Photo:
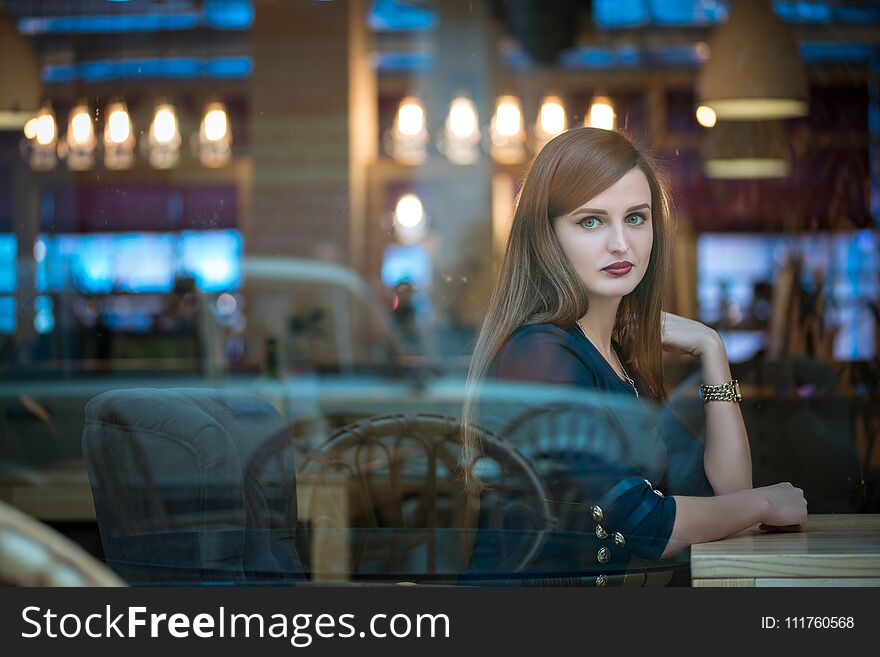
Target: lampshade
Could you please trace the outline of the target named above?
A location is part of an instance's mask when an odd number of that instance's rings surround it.
[[[11,19],[0,8],[0,130],[14,130],[21,129],[27,120],[37,113],[40,106],[41,82],[40,67],[36,54],[27,39],[20,34]]]
[[[714,110],[719,120],[761,120],[797,117],[807,115],[808,83],[806,69],[790,29],[774,12],[769,0],[737,0],[732,3],[728,20],[716,29],[710,41],[710,57],[701,70],[697,82],[698,103]]]
[[[778,178],[789,176],[791,167],[789,142],[782,121],[766,121],[756,122],[742,121],[726,122],[720,121],[710,130],[704,146],[703,159],[704,174],[709,178],[734,179]]]

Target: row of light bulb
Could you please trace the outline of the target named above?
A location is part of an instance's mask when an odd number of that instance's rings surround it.
[[[527,137],[520,100],[516,96],[504,95],[496,99],[495,110],[488,129],[488,143],[482,138],[476,107],[473,101],[464,94],[452,99],[442,133],[437,144],[438,148],[452,162],[458,164],[471,164],[479,159],[481,145],[500,163],[511,164],[522,163],[527,156]],[[426,160],[428,139],[425,108],[417,96],[407,96],[401,101],[392,127],[384,140],[385,151],[393,158],[405,164],[418,164]],[[554,95],[547,95],[541,101],[533,133],[532,150],[537,153],[547,141],[568,129],[567,111],[561,98]],[[616,126],[616,112],[609,98],[597,95],[592,100],[583,122],[584,126],[613,130]],[[703,127],[713,127],[716,121],[715,111],[706,106],[699,106],[696,111],[696,119]]]
[[[50,170],[56,166],[59,157],[66,159],[68,167],[72,170],[87,170],[94,167],[98,142],[95,126],[98,111],[93,115],[88,103],[80,102],[70,113],[66,135],[59,141],[56,117],[50,106],[46,105],[24,125],[28,159],[33,169]],[[177,112],[171,103],[161,100],[156,106],[148,132],[141,141],[142,149],[151,166],[162,170],[178,165],[182,140]],[[104,113],[106,117],[103,133],[103,163],[109,169],[118,170],[129,169],[134,165],[136,143],[133,123],[124,100],[108,103]],[[197,139],[193,138],[193,146],[202,164],[207,167],[221,167],[230,161],[232,136],[227,113],[223,103],[211,102],[205,107]]]
[[[475,103],[465,95],[459,95],[451,101],[447,118],[437,144],[438,149],[452,162],[458,164],[470,164],[479,160],[481,147],[488,151],[496,161],[507,164],[523,163],[528,154],[529,142],[520,101],[514,95],[502,95],[496,101],[494,113],[488,128],[488,140],[483,139]],[[384,139],[385,150],[391,157],[405,164],[420,164],[427,156],[428,135],[425,110],[421,100],[415,96],[407,96],[401,101],[392,127]],[[542,98],[530,148],[536,153],[548,141],[568,128],[567,113],[562,100],[557,96],[549,95]],[[583,125],[610,130],[615,129],[616,117],[614,108],[609,98],[598,96],[593,98]]]

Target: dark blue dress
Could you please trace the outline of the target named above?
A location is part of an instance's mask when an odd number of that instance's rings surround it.
[[[713,496],[714,492],[706,477],[703,466],[704,445],[679,422],[667,408],[661,406],[653,410],[655,434],[650,437],[641,430],[626,430],[627,423],[636,413],[621,412],[619,405],[611,420],[618,428],[617,439],[600,438],[601,446],[591,450],[560,449],[557,457],[566,464],[557,470],[562,476],[550,482],[550,492],[569,504],[589,511],[569,516],[568,526],[559,529],[590,532],[597,524],[620,544],[613,550],[618,562],[633,557],[648,561],[658,561],[672,532],[676,511],[674,496]],[[520,327],[504,344],[491,363],[486,379],[562,385],[609,394],[586,396],[607,398],[612,395],[622,395],[631,399],[619,399],[623,407],[645,407],[644,400],[637,401],[631,384],[621,378],[576,325],[566,329],[550,323]],[[632,455],[641,442],[651,442],[656,443],[642,462]],[[675,559],[680,562],[689,560],[688,550]],[[601,509],[601,521],[596,520],[593,505]],[[641,395],[644,390],[637,377],[635,383]],[[514,427],[509,434],[518,435]]]

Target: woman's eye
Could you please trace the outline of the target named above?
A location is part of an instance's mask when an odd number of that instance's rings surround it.
[[[636,214],[627,216],[627,222],[633,225],[639,225],[644,224],[646,220],[644,216]]]
[[[595,228],[600,224],[600,220],[596,217],[586,217],[581,219],[578,223],[585,228]]]

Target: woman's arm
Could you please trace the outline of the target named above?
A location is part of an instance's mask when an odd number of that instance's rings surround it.
[[[713,401],[705,404],[707,435],[703,462],[706,475],[717,496],[751,488],[753,484],[750,448],[747,434],[738,402]],[[699,322],[666,312],[662,316],[662,338],[665,349],[689,354],[700,359],[703,383],[707,385],[719,385],[732,380],[725,347],[717,332]]]
[[[722,495],[752,488],[752,468],[750,448],[746,430],[738,402],[714,401],[704,404],[706,418],[707,432],[704,459],[704,469],[707,477],[717,495]],[[724,345],[717,333],[713,331],[714,336],[700,356],[700,362],[703,382],[707,385],[718,385],[728,382],[732,378]]]
[[[769,504],[768,500],[757,492],[756,488],[713,497],[675,496],[676,506],[676,517],[668,543],[662,554],[661,559],[673,556],[693,544],[714,541],[734,534],[762,521]]]
[[[669,540],[660,558],[664,559],[672,556],[693,544],[714,541],[736,533],[762,522],[762,528],[774,528],[786,531],[804,531],[807,515],[807,502],[802,489],[795,487],[788,481],[769,486],[739,491],[713,497],[674,496],[676,507],[676,514]]]

